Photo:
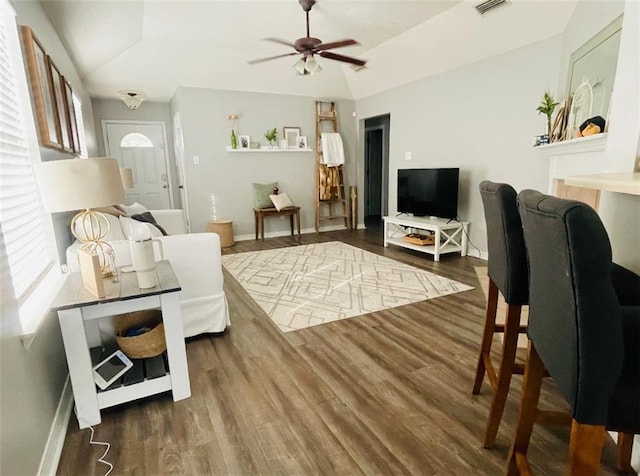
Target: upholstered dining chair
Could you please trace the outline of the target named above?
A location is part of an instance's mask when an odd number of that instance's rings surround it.
[[[479,394],[486,373],[494,393],[493,399],[484,436],[484,447],[489,448],[494,444],[508,395],[512,373],[523,374],[523,366],[515,363],[518,335],[527,331],[525,326],[521,325],[521,307],[528,304],[528,268],[522,226],[516,203],[516,191],[508,184],[483,181],[479,185],[485,216],[488,245],[488,267],[489,287],[484,328],[472,393]],[[497,371],[492,362],[491,353],[495,333],[503,333],[502,351]],[[506,303],[505,324],[496,323],[497,313],[498,293],[502,294]]]
[[[522,219],[530,273],[530,302],[528,328],[529,347],[519,419],[513,444],[510,451],[507,474],[530,473],[526,455],[536,416],[542,378],[546,368],[569,404],[572,417],[568,474],[586,476],[597,474],[606,430],[619,431],[619,451],[629,453],[618,456],[623,470],[628,470],[633,434],[640,432],[640,306],[622,306],[614,285],[611,247],[605,228],[594,210],[584,203],[549,196],[527,189],[518,195],[519,209]]]

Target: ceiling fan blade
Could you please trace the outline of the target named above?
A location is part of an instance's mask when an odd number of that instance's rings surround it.
[[[265,38],[265,41],[269,41],[292,47],[293,48],[295,48],[295,45],[285,40],[269,37],[271,38]]]
[[[367,61],[342,55],[341,55],[326,51],[319,51],[317,54],[324,58],[345,62],[353,64],[359,66],[364,66]]]
[[[296,52],[290,52],[292,53],[287,53],[279,55],[264,58],[253,60],[248,61],[248,64],[257,64],[275,59],[283,57],[291,56],[299,54]]]
[[[318,45],[314,48],[314,51],[319,51],[337,48],[354,45],[358,45],[359,43],[352,39],[346,39],[327,43],[322,43]]]

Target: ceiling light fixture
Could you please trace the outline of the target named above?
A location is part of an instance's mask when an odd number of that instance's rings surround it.
[[[313,55],[311,55],[307,57],[305,65],[305,70],[312,74],[313,75],[322,71],[322,67],[320,65],[315,59]]]
[[[136,91],[119,91],[118,94],[119,96],[127,106],[130,110],[135,110],[147,99],[144,93]]]
[[[294,69],[301,75],[309,74],[314,75],[319,72],[323,69],[314,57],[313,55],[309,55],[299,59],[294,65]]]

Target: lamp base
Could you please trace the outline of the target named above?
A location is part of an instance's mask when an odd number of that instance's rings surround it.
[[[110,231],[110,223],[104,214],[95,210],[87,209],[75,215],[71,222],[71,229],[73,236],[77,238],[82,244],[80,249],[89,253],[98,255],[100,265],[100,269],[103,277],[117,276],[115,261],[115,252],[109,243],[102,241],[103,238],[107,236]]]

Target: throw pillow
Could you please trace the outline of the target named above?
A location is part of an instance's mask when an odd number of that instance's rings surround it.
[[[141,214],[149,210],[144,206],[137,202],[136,202],[131,205],[119,205],[119,206],[126,214],[129,217],[135,214]]]
[[[255,183],[253,184],[255,196],[255,208],[272,208],[274,205],[269,197],[277,186],[277,181],[272,183],[262,184]]]
[[[120,219],[121,227],[124,234],[125,239],[130,239],[132,234],[132,230],[141,225],[146,227],[149,231],[151,238],[154,238],[163,236],[161,231],[157,227],[150,223],[145,222],[141,222],[132,218],[123,216],[118,219]]]
[[[136,214],[131,216],[132,219],[143,222],[152,224],[159,229],[162,235],[166,236],[168,235],[164,228],[159,225],[151,213],[147,211],[141,214]]]
[[[269,195],[270,200],[272,201],[276,209],[279,211],[284,208],[292,207],[295,206],[289,196],[285,193],[281,193],[277,195]]]

